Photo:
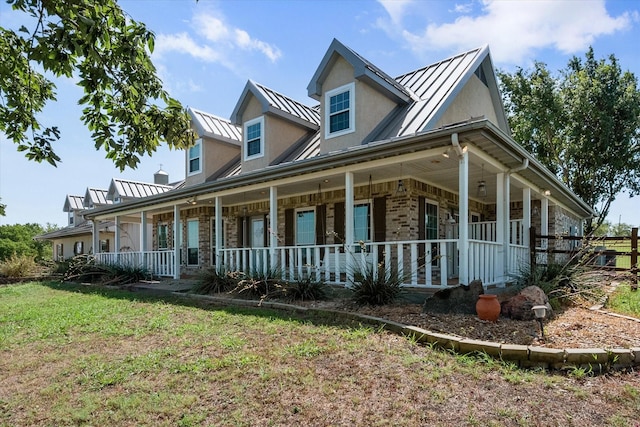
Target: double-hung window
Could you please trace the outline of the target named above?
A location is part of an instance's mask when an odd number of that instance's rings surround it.
[[[166,224],[158,224],[157,229],[157,244],[158,250],[164,250],[168,249],[168,225]]]
[[[368,202],[354,204],[354,241],[358,246],[356,248],[356,252],[360,252],[364,246],[365,243],[371,242],[372,231],[371,228],[371,204]]]
[[[202,140],[198,138],[193,146],[188,149],[188,175],[193,175],[201,172],[201,166]]]
[[[355,129],[355,104],[354,99],[355,85],[351,83],[329,91],[325,95],[325,123],[326,129],[325,134],[325,138],[331,138],[353,132]]]
[[[196,219],[192,220],[187,220],[187,265],[199,265],[199,221]]]
[[[296,212],[295,223],[295,237],[296,245],[309,247],[314,245],[316,237],[315,226],[315,209],[301,209]],[[313,251],[307,251],[306,248],[301,251],[302,260],[301,261],[303,265],[309,265],[313,263]],[[310,257],[307,256],[309,253]]]
[[[244,126],[244,132],[245,150],[244,159],[247,160],[264,156],[264,117],[260,117],[246,122]]]
[[[436,202],[426,201],[425,208],[425,236],[426,240],[438,240],[438,223],[439,225],[438,212],[439,206]],[[438,265],[438,243],[432,242],[430,245],[431,250],[430,255],[427,259],[431,259],[431,263],[434,267]]]

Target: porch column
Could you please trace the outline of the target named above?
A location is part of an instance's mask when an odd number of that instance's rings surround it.
[[[277,251],[278,243],[278,235],[277,237],[278,224],[277,187],[271,185],[270,190],[270,197],[269,206],[270,204],[269,229],[270,255],[271,261],[271,268],[274,269],[278,264],[278,255]]]
[[[216,269],[220,269],[223,265],[223,261],[221,256],[222,244],[223,240],[222,215],[222,202],[221,197],[217,196],[215,198],[215,216],[214,225],[215,229],[214,256],[214,262]]]
[[[145,252],[149,250],[148,245],[148,230],[147,226],[148,226],[147,216],[145,212],[141,212],[140,233],[140,251]]]
[[[120,224],[121,226],[120,217],[116,215],[115,219],[115,223],[114,242],[114,253],[118,254],[120,251],[120,245],[121,247],[120,238]],[[116,258],[118,258],[117,255]]]
[[[93,254],[95,255],[99,253],[100,251],[100,244],[98,224],[98,220],[94,219],[92,222],[92,244]]]
[[[353,253],[354,235],[354,177],[352,172],[345,172],[345,233],[346,257],[346,266],[347,282],[351,281],[353,277],[353,267],[355,254]]]
[[[507,250],[505,234],[506,227],[505,226],[505,187],[506,179],[504,173],[498,173],[496,177],[496,231],[496,243],[500,244],[495,262],[496,278],[500,280],[500,286],[504,286],[506,281],[506,273],[505,269],[506,265],[506,259]]]
[[[543,196],[541,200],[541,235],[547,236],[549,233],[549,201],[547,197]],[[548,247],[548,239],[541,239],[541,247],[546,250]],[[542,258],[544,263],[547,264],[547,254],[545,253]]]
[[[521,244],[525,246],[529,247],[529,230],[531,226],[531,190],[528,186],[523,189],[523,212],[522,227]]]
[[[180,230],[180,225],[181,221],[180,216],[180,210],[178,205],[174,205],[174,211],[173,234],[174,263],[174,274],[173,279],[180,279],[180,244],[178,238]]]
[[[459,279],[461,284],[465,285],[469,285],[469,194],[469,189],[468,180],[469,175],[468,170],[469,163],[468,152],[464,151],[459,158],[459,239],[458,247],[459,251]]]
[[[513,266],[511,265],[510,250],[511,238],[510,215],[510,174],[504,174],[504,189],[503,204],[503,224],[502,222],[504,241],[503,239],[504,249],[504,256],[505,276],[504,275],[505,282]]]

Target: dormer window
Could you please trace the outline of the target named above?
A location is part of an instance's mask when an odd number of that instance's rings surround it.
[[[260,117],[246,122],[244,126],[244,160],[248,160],[261,157],[264,155],[264,117]]]
[[[188,153],[188,176],[193,175],[201,172],[201,145],[202,139],[197,139],[194,146],[190,147]]]
[[[325,138],[330,138],[350,133],[355,131],[355,105],[354,98],[355,86],[353,82],[349,84],[329,91],[325,95]]]

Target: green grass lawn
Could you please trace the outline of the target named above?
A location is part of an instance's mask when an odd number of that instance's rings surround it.
[[[614,293],[609,298],[607,304],[607,309],[622,314],[624,314],[640,318],[640,290],[633,291],[628,281],[620,284]]]
[[[259,309],[225,308],[183,298],[162,299],[138,293],[48,282],[0,287],[0,426],[64,426],[68,425],[125,426],[272,426],[366,426],[469,425],[486,426],[589,425],[636,426],[640,419],[640,378],[637,373],[620,373],[591,377],[578,370],[566,375],[524,370],[484,357],[461,356],[423,346],[404,338],[365,325],[337,323],[331,316],[303,318],[288,312]]]

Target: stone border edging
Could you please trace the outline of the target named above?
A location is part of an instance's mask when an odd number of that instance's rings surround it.
[[[622,370],[640,366],[640,347],[607,349],[595,348],[576,348],[560,349],[513,344],[502,344],[494,342],[471,339],[426,330],[418,327],[406,325],[383,318],[338,310],[312,308],[277,302],[224,298],[206,295],[172,292],[173,295],[198,299],[204,299],[223,304],[242,307],[267,308],[305,313],[330,314],[336,317],[361,321],[382,326],[392,332],[411,337],[417,341],[462,354],[477,353],[485,353],[495,358],[516,363],[519,367],[564,370],[576,368],[586,369],[594,373],[602,373],[612,370]]]

